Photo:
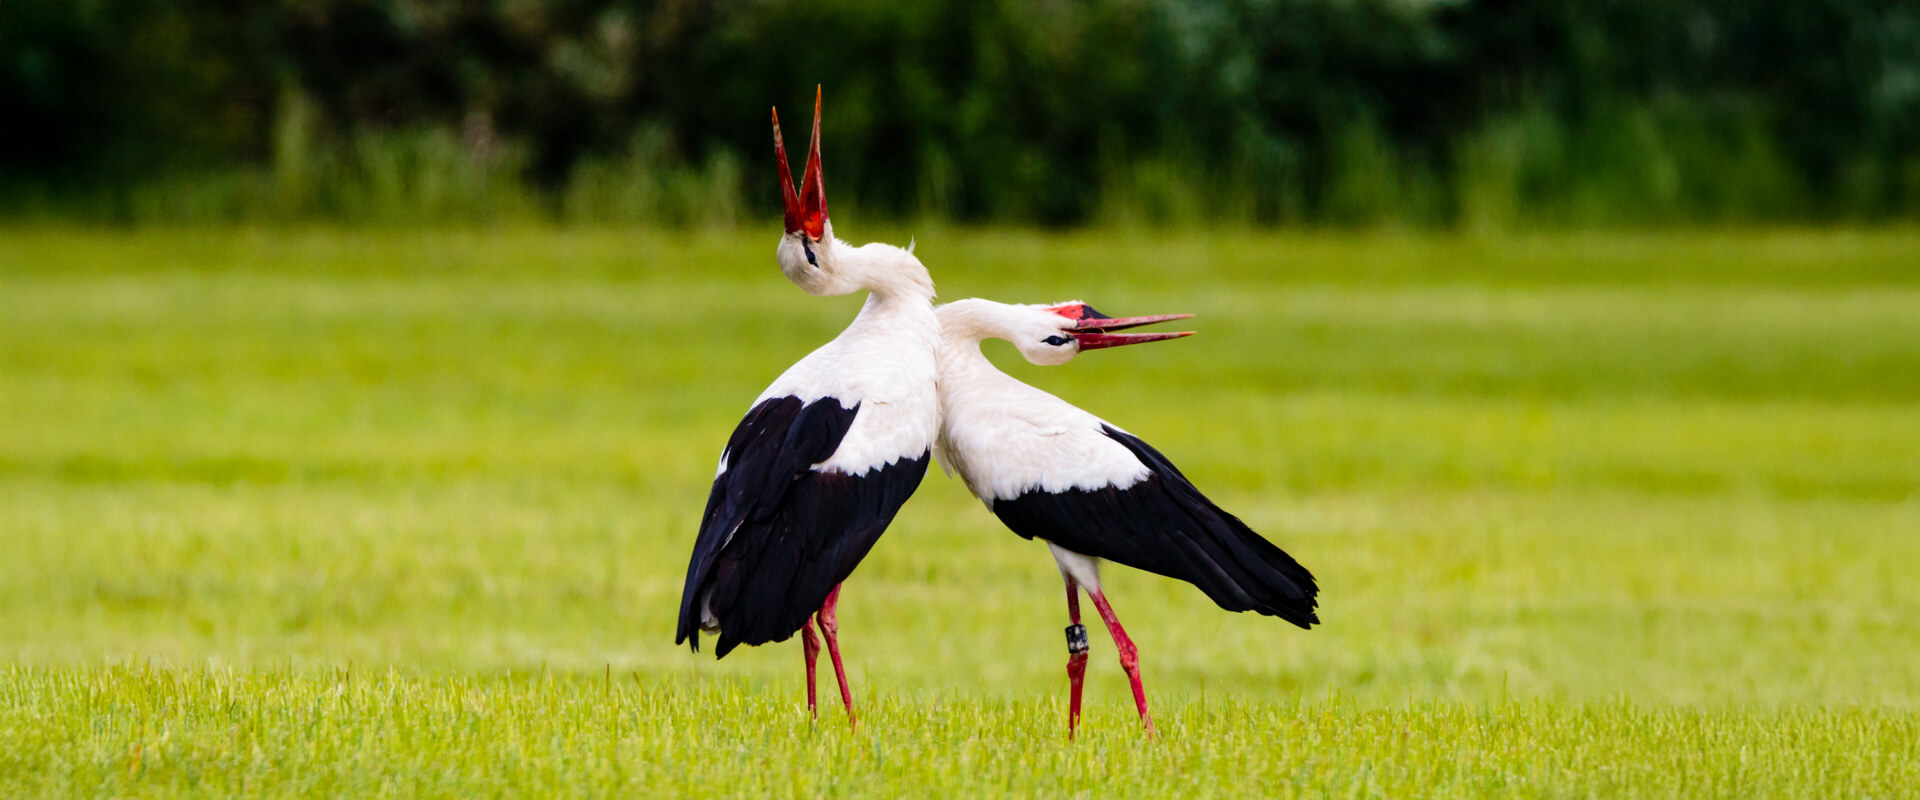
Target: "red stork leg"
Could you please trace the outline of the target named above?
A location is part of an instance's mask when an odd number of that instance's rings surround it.
[[[817,720],[818,715],[816,701],[816,664],[821,645],[815,633],[813,620],[809,619],[805,623],[801,631],[806,668],[806,689],[808,709],[813,718]]]
[[[1071,578],[1066,578],[1067,601],[1070,620],[1066,633],[1069,656],[1067,667],[1070,685],[1069,738],[1074,738],[1081,712],[1084,678],[1088,657],[1088,644],[1085,626],[1081,624],[1079,601],[1079,588],[1077,582]]]
[[[1144,723],[1149,739],[1154,735],[1154,728],[1148,708],[1142,680],[1139,674],[1137,648],[1127,634],[1101,591],[1096,589],[1088,593],[1110,631],[1120,656],[1120,661],[1129,678],[1139,714]]]
[[[857,718],[854,711],[851,693],[844,669],[837,639],[838,628],[836,610],[841,587],[836,585],[816,616],[838,680],[841,696],[849,717],[850,726],[857,726]]]

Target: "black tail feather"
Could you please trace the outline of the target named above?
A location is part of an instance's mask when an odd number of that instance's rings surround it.
[[[1282,550],[1201,494],[1165,457],[1135,437],[1108,426],[1105,433],[1128,447],[1151,471],[1146,479],[1125,488],[1110,486],[1094,490],[1073,489],[1062,492],[1033,491],[1015,498],[996,500],[992,510],[1015,532],[1027,538],[1043,538],[1075,552],[1193,583],[1223,609],[1275,616],[1305,629],[1317,623],[1317,583],[1311,572]]]

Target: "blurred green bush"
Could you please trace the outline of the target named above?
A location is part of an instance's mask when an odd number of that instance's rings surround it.
[[[864,216],[1039,224],[1392,225],[1487,228],[1767,221],[1871,221],[1920,218],[1920,4],[1861,0],[1552,0],[1530,3],[1413,0],[985,1],[557,0],[6,0],[0,3],[0,215],[140,222],[317,220],[398,224],[528,218],[671,225],[720,225],[776,213],[766,108],[787,107],[789,127],[804,128],[813,84],[825,84],[827,163],[836,211]]]

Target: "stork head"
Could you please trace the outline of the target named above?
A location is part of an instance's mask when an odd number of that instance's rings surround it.
[[[1047,305],[1010,305],[975,298],[942,305],[937,312],[945,335],[975,342],[987,338],[999,338],[1012,342],[1026,360],[1037,365],[1055,365],[1067,363],[1081,352],[1186,337],[1194,332],[1120,333],[1116,331],[1167,321],[1191,318],[1191,313],[1112,318],[1079,301]]]
[[[791,182],[791,173],[776,109],[773,114],[773,133],[785,209],[785,229],[775,254],[785,277],[812,295],[840,295],[862,290],[884,293],[918,293],[931,298],[933,286],[924,266],[907,250],[879,243],[856,247],[835,239],[828,216],[821,165],[820,93],[817,87],[814,119],[808,157],[798,191]]]

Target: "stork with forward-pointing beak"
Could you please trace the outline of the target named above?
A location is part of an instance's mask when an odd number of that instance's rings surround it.
[[[1274,615],[1305,629],[1316,622],[1316,581],[1305,567],[1199,492],[1162,454],[1133,435],[1065,401],[998,371],[982,354],[978,344],[987,337],[1009,340],[1029,362],[1040,365],[1064,364],[1083,351],[1178,338],[1189,333],[1122,333],[1124,329],[1191,316],[1171,315],[1113,319],[1078,301],[1050,306],[1013,305],[968,298],[938,308],[942,331],[940,399],[944,415],[939,445],[942,463],[953,469],[1002,522],[1021,537],[1047,541],[1065,583],[1068,603],[1069,736],[1077,727],[1088,648],[1086,630],[1080,621],[1079,592],[1084,588],[1110,631],[1148,734],[1154,732],[1135,647],[1104,595],[1099,578],[1100,561],[1111,561],[1192,583],[1224,609]]]
[[[715,655],[722,658],[737,646],[780,642],[800,632],[806,658],[808,709],[815,710],[815,667],[820,645],[813,628],[816,622],[829,652],[850,721],[857,721],[838,643],[837,606],[841,584],[867,554],[925,475],[939,423],[936,387],[939,328],[931,302],[935,290],[926,268],[910,251],[878,242],[857,247],[835,239],[827,211],[820,160],[820,106],[817,92],[812,141],[799,193],[793,189],[776,111],[773,130],[785,205],[785,231],[775,252],[784,276],[816,297],[867,291],[865,306],[842,333],[789,368],[755,400],[722,453],[687,572],[676,639],[698,649],[701,631],[716,634]]]

